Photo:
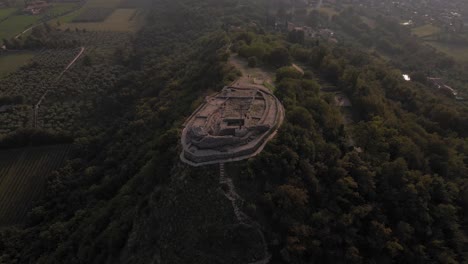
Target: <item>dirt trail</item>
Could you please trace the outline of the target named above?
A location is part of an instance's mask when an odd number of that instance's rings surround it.
[[[266,240],[260,225],[243,212],[241,209],[245,201],[243,199],[236,191],[236,189],[232,179],[227,177],[226,176],[224,163],[220,163],[220,173],[219,184],[227,186],[227,190],[223,189],[223,193],[226,198],[231,201],[236,218],[240,223],[244,225],[255,229],[258,233],[262,240],[264,255],[262,259],[255,262],[248,263],[250,264],[268,264],[272,257],[268,250],[268,248]]]
[[[39,26],[42,24],[39,24],[32,26],[28,28],[14,37],[14,39],[18,39],[20,37],[24,34],[30,31],[34,28]]]
[[[60,80],[64,73],[66,73],[76,62],[79,59],[86,49],[85,47],[81,47],[80,50],[80,52],[75,57],[65,68],[58,76],[54,82],[53,84],[57,83]],[[40,106],[48,93],[51,90],[49,89],[47,90],[46,90],[39,100],[34,106],[33,117],[33,128],[37,128],[38,111]]]

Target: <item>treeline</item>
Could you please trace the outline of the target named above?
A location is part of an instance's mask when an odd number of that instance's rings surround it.
[[[19,129],[12,133],[0,138],[0,149],[16,148],[20,147],[41,146],[45,145],[64,144],[69,144],[73,142],[73,138],[69,135],[57,133],[52,132],[38,129],[28,128],[23,129]]]

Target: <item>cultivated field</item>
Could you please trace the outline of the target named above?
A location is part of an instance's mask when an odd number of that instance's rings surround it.
[[[26,65],[34,56],[34,53],[30,52],[23,52],[21,53],[17,53],[0,56],[0,77],[4,76],[15,71],[22,66]]]
[[[0,9],[0,28],[0,40],[5,38],[9,39],[14,37],[29,27],[47,19],[47,18],[57,16],[71,10],[78,5],[75,3],[54,3],[52,7],[45,12],[39,15],[34,16],[30,15],[24,15],[20,13],[12,15],[2,22],[1,15],[7,16],[15,12],[20,9]]]
[[[37,16],[19,15],[15,15],[0,23],[0,39],[4,39],[4,38],[8,39],[13,37],[20,33],[27,28],[35,23],[39,20],[39,17]]]
[[[440,28],[430,24],[426,24],[426,25],[414,28],[413,30],[412,28],[412,33],[419,37],[423,38],[426,37],[433,35],[440,32]]]
[[[0,21],[1,21],[6,18],[18,10],[15,8],[2,8],[4,9],[0,9]]]
[[[68,28],[73,29],[77,28],[80,29],[85,29],[91,31],[104,31],[127,32],[131,32],[135,31],[138,27],[140,17],[136,9],[117,9],[102,22],[96,22],[74,23],[69,23],[62,26],[61,28],[64,29]]]
[[[340,14],[335,10],[335,9],[327,7],[322,7],[317,10],[321,13],[322,13],[328,16],[330,20],[333,16]]]
[[[61,145],[59,146],[53,146],[6,150],[0,151],[0,226],[6,226],[20,224],[24,221],[25,217],[34,204],[41,196],[44,190],[47,178],[49,174],[63,165],[69,150],[69,145]]]
[[[123,0],[89,0],[86,4],[85,6],[88,7],[104,7],[115,8],[119,6],[122,1]]]

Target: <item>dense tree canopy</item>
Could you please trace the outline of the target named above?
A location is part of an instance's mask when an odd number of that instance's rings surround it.
[[[76,115],[77,121],[62,130],[73,132],[59,134],[35,130],[22,130],[0,141],[0,147],[20,146],[42,141],[49,143],[74,141],[72,155],[66,166],[49,176],[44,198],[30,211],[26,226],[0,229],[0,263],[246,263],[253,258],[236,246],[241,243],[249,249],[257,248],[238,223],[233,224],[232,204],[221,196],[217,167],[192,168],[180,162],[180,130],[184,121],[206,96],[235,81],[238,72],[227,62],[231,52],[237,53],[253,67],[261,66],[276,71],[274,93],[284,105],[286,118],[277,135],[257,157],[225,166],[243,196],[249,216],[258,221],[274,263],[463,263],[467,258],[468,162],[468,113],[466,106],[434,93],[421,77],[417,82],[404,82],[398,62],[408,61],[407,68],[415,70],[423,55],[431,60],[419,71],[425,72],[432,67],[458,67],[443,57],[424,49],[414,56],[400,48],[404,45],[411,46],[402,29],[385,18],[379,18],[377,28],[370,30],[353,10],[347,10],[331,20],[311,11],[306,20],[313,27],[329,22],[360,39],[360,45],[336,44],[303,39],[303,34],[279,32],[265,24],[265,14],[275,13],[278,19],[287,19],[290,14],[282,2],[268,13],[266,1],[235,0],[161,0],[152,2],[143,28],[123,46],[115,36],[105,35],[112,55],[96,52],[82,59],[81,64],[62,78],[70,85],[59,85],[50,98],[80,99],[79,103],[67,103],[67,109],[87,109],[99,117]],[[93,32],[60,32],[44,27],[34,31],[29,38],[17,44],[21,47],[77,48],[84,39],[93,44]],[[1,104],[33,103],[38,95],[30,93],[21,97],[17,95],[0,97]],[[375,47],[385,54],[395,54],[395,62],[389,63],[363,49],[361,45]],[[67,120],[57,116],[66,103],[56,103],[49,111],[48,120]],[[36,71],[47,77],[52,66],[29,65],[24,71]],[[340,93],[349,99],[353,106],[339,107],[336,100]],[[15,83],[22,73],[16,73],[5,79]],[[294,62],[303,66],[304,74],[290,64]]]

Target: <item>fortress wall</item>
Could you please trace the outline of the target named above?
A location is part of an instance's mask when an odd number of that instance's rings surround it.
[[[199,163],[199,165],[234,160],[244,159],[257,154],[264,146],[280,126],[284,117],[284,110],[281,104],[272,93],[263,91],[265,89],[259,89],[264,101],[265,107],[265,111],[259,124],[270,125],[270,129],[256,139],[248,143],[252,131],[248,136],[242,138],[241,141],[233,144],[223,142],[219,147],[230,145],[242,145],[237,147],[233,147],[225,152],[218,151],[213,149],[216,144],[212,142],[214,145],[207,146],[208,149],[193,153],[188,150],[189,144],[185,143],[183,138],[183,151],[182,155],[185,159],[194,163]],[[187,132],[185,128],[183,132],[183,137],[185,137]],[[252,88],[243,88],[247,90]]]
[[[265,108],[261,119],[259,122],[260,124],[264,124],[267,117],[270,111],[271,104],[270,103],[266,95],[262,93],[262,95],[264,99],[265,104]]]

